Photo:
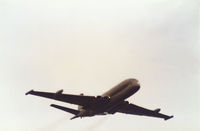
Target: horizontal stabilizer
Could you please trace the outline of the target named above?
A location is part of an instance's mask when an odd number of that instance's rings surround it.
[[[79,117],[78,115],[73,116],[75,117],[70,118],[70,120],[72,120]]]
[[[49,105],[51,106],[58,109],[68,112],[75,115],[79,114],[79,112],[80,111],[69,108],[57,105],[53,104]]]
[[[174,116],[173,115],[165,118],[163,119],[166,120],[173,118]]]

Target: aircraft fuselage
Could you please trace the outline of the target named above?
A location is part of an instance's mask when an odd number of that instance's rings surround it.
[[[119,106],[122,102],[126,102],[124,100],[129,97],[135,93],[140,89],[140,85],[138,81],[139,80],[133,79],[128,79],[123,81],[117,85],[100,96],[96,96],[100,98],[98,99],[104,98],[108,98],[109,100],[110,101],[106,104],[100,104],[97,108],[93,110],[89,109],[86,108],[88,107],[82,107],[81,111],[79,116],[81,117],[88,116],[98,115],[102,115],[110,113],[112,114],[116,112]]]

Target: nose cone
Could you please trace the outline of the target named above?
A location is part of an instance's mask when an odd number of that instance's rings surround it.
[[[140,83],[137,79],[136,84],[138,86],[140,86]]]
[[[134,79],[131,79],[130,82],[130,86],[129,86],[131,90],[131,95],[132,95],[137,92],[140,88],[140,84],[138,80]]]
[[[136,91],[137,89],[137,92],[140,88],[140,84],[138,80],[137,79],[134,83],[134,87]]]
[[[140,88],[140,85],[139,85],[137,86],[136,87],[137,92]]]
[[[137,91],[140,89],[140,84],[138,80],[134,79],[129,79],[129,81],[133,88]]]

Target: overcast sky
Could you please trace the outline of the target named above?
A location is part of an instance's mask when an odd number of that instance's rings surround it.
[[[0,100],[0,130],[5,131],[80,131],[100,131],[105,130],[116,131],[120,130],[133,131],[199,131],[200,129],[200,81],[200,55],[198,9],[200,3],[196,0],[104,0],[99,1],[89,0],[31,0],[0,0],[0,87],[1,91]],[[32,89],[37,90],[54,92],[60,89],[64,89],[64,93],[74,94],[97,95],[102,94],[123,80],[128,78],[135,78],[139,80],[141,84],[141,89],[127,100],[133,103],[151,109],[161,108],[161,112],[170,115],[174,115],[174,118],[167,121],[148,117],[119,114],[104,116],[96,116],[92,118],[76,119],[70,122],[72,115],[48,106],[51,104],[59,104],[76,109],[78,106],[33,96],[25,96],[26,92]]]

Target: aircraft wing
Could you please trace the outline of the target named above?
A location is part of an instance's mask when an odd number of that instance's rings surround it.
[[[164,118],[162,119],[167,120],[173,117],[174,116],[168,116],[164,114],[159,113],[160,109],[150,110],[136,105],[128,103],[124,103],[124,104],[120,106],[117,112],[136,115],[141,115],[153,117]]]
[[[29,94],[38,96],[47,98],[56,100],[69,103],[83,106],[87,108],[91,108],[100,106],[100,104],[102,104],[106,102],[108,102],[104,99],[98,99],[98,98],[94,96],[90,96],[76,95],[66,94],[62,94],[63,90],[60,90],[55,93],[47,92],[45,92],[35,91],[32,90],[26,93],[27,96]]]

